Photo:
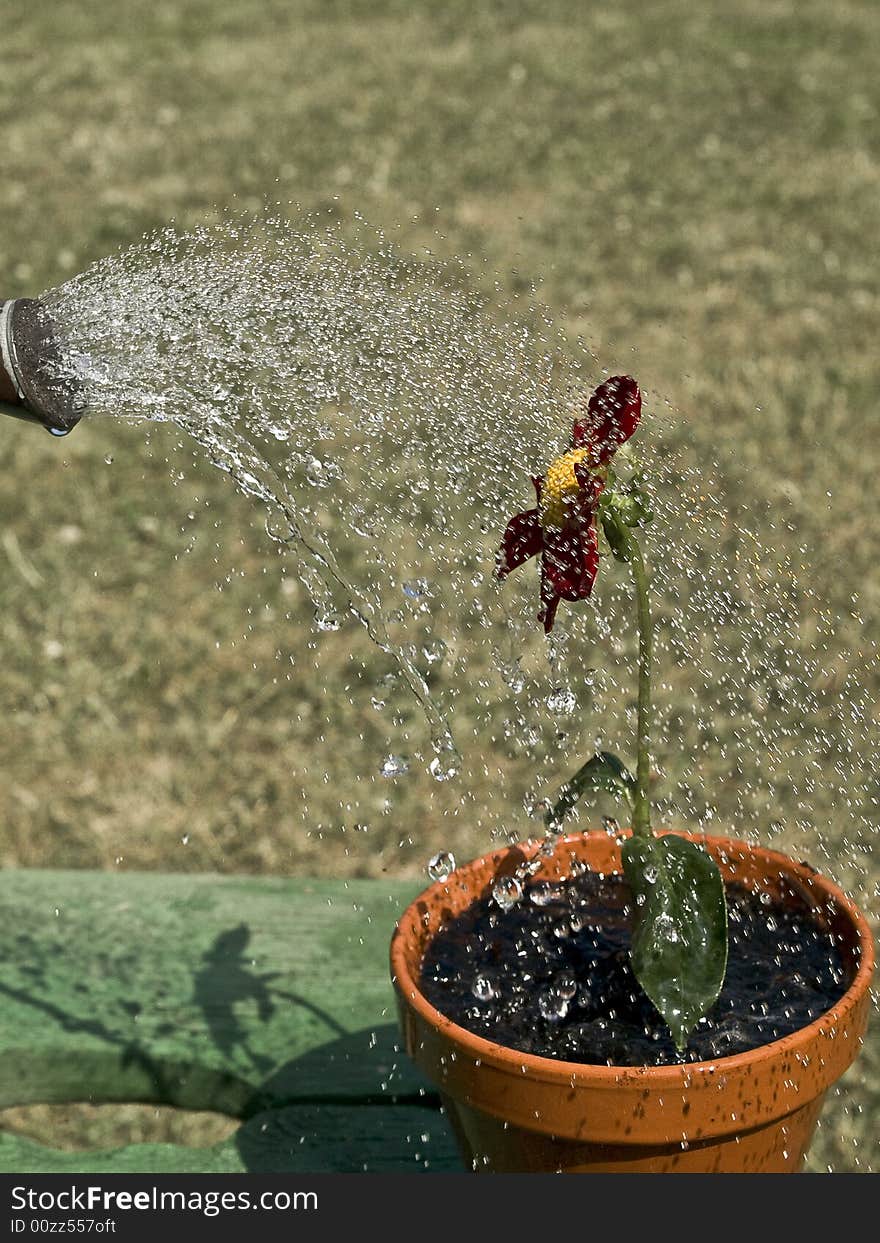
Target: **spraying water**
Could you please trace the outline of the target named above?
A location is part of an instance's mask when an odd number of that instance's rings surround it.
[[[313,603],[318,632],[360,622],[388,659],[391,674],[421,704],[431,744],[425,764],[436,779],[462,782],[463,757],[498,789],[497,798],[470,811],[489,833],[516,839],[529,830],[517,808],[540,812],[540,799],[594,749],[630,750],[634,715],[632,603],[628,580],[605,558],[592,603],[562,612],[549,642],[538,632],[536,578],[524,569],[499,590],[491,571],[506,518],[532,501],[529,474],[541,473],[569,435],[572,403],[603,374],[587,350],[574,351],[545,311],[529,300],[502,315],[479,302],[456,263],[401,258],[383,236],[363,227],[357,243],[332,226],[295,227],[280,219],[235,219],[186,234],[167,228],[43,296],[62,332],[91,416],[175,423],[200,445],[209,459],[266,508],[268,533],[292,556]],[[828,682],[828,658],[837,646],[834,616],[775,546],[773,515],[735,515],[736,463],[695,461],[684,423],[656,397],[649,402],[638,444],[622,450],[650,479],[657,516],[649,549],[659,618],[657,758],[660,820],[708,829],[733,826],[736,835],[816,855],[827,818],[846,810],[857,843],[875,815],[877,730],[867,681]],[[405,755],[373,756],[374,770],[391,779],[406,776]],[[866,873],[854,849],[844,881],[856,887]],[[726,776],[708,787],[701,776],[707,759]],[[386,678],[372,697],[381,708],[389,693]]]

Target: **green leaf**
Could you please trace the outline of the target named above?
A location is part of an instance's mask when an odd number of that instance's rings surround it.
[[[628,485],[628,507],[623,514],[624,520],[628,526],[632,527],[644,525],[650,522],[654,515],[651,506],[651,497],[645,484],[643,472],[639,471],[633,476]]]
[[[610,505],[600,509],[600,513],[603,529],[609,545],[616,560],[627,563],[632,559],[629,537],[626,525],[615,507]]]
[[[624,562],[630,561],[632,556],[627,537],[627,529],[641,526],[651,521],[653,517],[649,495],[644,486],[642,477],[639,473],[622,488],[618,488],[609,482],[602,493],[599,503],[599,514],[606,537],[616,558]]]
[[[604,791],[626,802],[631,811],[634,805],[635,779],[620,759],[610,752],[600,752],[587,761],[561,789],[559,797],[547,815],[546,820],[548,825],[559,825],[587,791],[594,790]]]
[[[625,875],[635,899],[631,961],[637,979],[669,1027],[678,1050],[682,1052],[695,1025],[716,1000],[723,982],[727,963],[727,911],[722,877],[714,860],[696,844],[674,834],[661,837],[632,836],[622,850]]]

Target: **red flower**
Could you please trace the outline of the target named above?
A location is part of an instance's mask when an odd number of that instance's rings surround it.
[[[574,418],[571,449],[552,462],[543,478],[533,477],[538,507],[513,516],[507,527],[497,557],[497,576],[502,579],[530,557],[541,555],[541,607],[538,616],[547,634],[551,631],[560,598],[575,602],[590,596],[599,562],[596,510],[605,482],[605,467],[621,444],[633,435],[641,415],[641,395],[636,381],[625,375],[609,378],[592,393],[585,413]]]

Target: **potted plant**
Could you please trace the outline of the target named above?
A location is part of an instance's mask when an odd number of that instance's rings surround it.
[[[532,557],[540,558],[540,621],[549,633],[560,602],[588,599],[598,570],[600,528],[615,559],[632,570],[639,629],[637,738],[635,771],[607,751],[589,758],[545,808],[546,835],[455,868],[450,863],[400,918],[391,945],[391,966],[405,1048],[440,1091],[465,1160],[475,1171],[784,1172],[800,1168],[826,1092],[855,1059],[866,1029],[874,958],[871,934],[863,915],[835,885],[806,864],[739,841],[653,829],[650,803],[652,634],[649,574],[635,530],[652,519],[642,475],[619,481],[611,459],[640,423],[641,397],[635,380],[619,375],[604,382],[575,414],[571,444],[534,483],[537,505],[509,520],[496,565],[501,579]],[[750,1031],[713,1045],[712,1025],[733,986],[724,985],[731,945],[738,955],[728,974],[740,978],[747,958],[752,980],[772,981],[783,1001],[779,1027],[769,1000],[741,1002],[756,1021]],[[565,819],[584,794],[607,790],[628,805],[631,830],[564,835]],[[652,1055],[640,1062],[626,1038],[642,1024]],[[635,1025],[607,1040],[621,1012],[631,1010]],[[818,1006],[811,975],[832,981]],[[811,945],[821,956],[818,967],[799,960]],[[590,1021],[568,1025],[580,1006]],[[472,995],[462,998],[462,963]],[[532,947],[545,946],[536,969]]]

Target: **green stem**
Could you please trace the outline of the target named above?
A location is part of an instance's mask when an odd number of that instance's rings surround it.
[[[650,605],[648,573],[640,547],[631,530],[623,527],[626,533],[626,542],[632,568],[637,601],[639,632],[637,739],[637,765],[632,828],[635,835],[651,836],[651,815],[649,793],[650,767],[650,739],[652,724],[651,681],[653,637],[653,627]]]

